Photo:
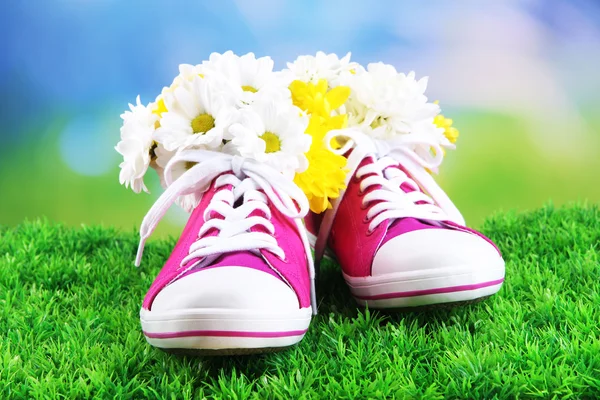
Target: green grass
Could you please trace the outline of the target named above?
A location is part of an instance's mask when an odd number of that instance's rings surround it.
[[[284,399],[317,398],[600,398],[600,256],[600,209],[592,205],[573,205],[558,209],[550,205],[531,213],[500,213],[486,220],[483,230],[499,244],[507,262],[507,281],[499,294],[479,304],[447,311],[388,314],[356,308],[335,265],[324,267],[319,295],[319,313],[301,344],[285,352],[261,356],[201,358],[172,356],[147,345],[139,329],[138,312],[143,295],[172,247],[174,240],[150,242],[141,269],[131,266],[137,242],[136,234],[95,227],[74,229],[38,221],[0,229],[0,399],[25,398],[279,398]]]

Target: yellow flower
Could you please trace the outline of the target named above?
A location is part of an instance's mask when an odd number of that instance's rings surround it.
[[[164,98],[165,93],[172,93],[174,90],[176,85],[175,84],[170,87],[164,87],[160,94],[157,98],[155,103],[155,107],[152,112],[160,118],[155,122],[155,128],[160,128],[160,120],[163,113],[168,111],[165,103]]]
[[[156,103],[156,107],[152,112],[158,115],[159,117],[160,118],[163,112],[167,112],[167,109],[165,104],[164,99],[161,95]]]
[[[311,211],[320,213],[331,207],[330,199],[338,198],[341,190],[345,189],[345,180],[347,171],[345,168],[347,161],[345,157],[329,151],[323,142],[326,134],[331,130],[345,128],[347,124],[347,114],[331,116],[332,112],[342,106],[347,100],[350,95],[350,87],[341,86],[328,90],[328,83],[326,79],[321,79],[316,84],[303,82],[298,80],[292,82],[289,88],[292,94],[292,103],[311,116],[306,132],[312,136],[312,143],[309,152],[305,154],[310,164],[306,171],[296,174],[294,181],[303,191],[308,198]],[[335,148],[339,148],[339,144],[335,142],[331,144]]]
[[[331,207],[330,200],[339,197],[340,193],[345,187],[344,183],[346,175],[345,165],[347,160],[342,156],[333,153],[323,147],[319,148],[317,147],[309,151],[306,155],[309,162],[309,166],[307,170],[295,176],[294,181],[304,192],[308,198],[311,211],[316,213],[320,213]]]
[[[448,140],[452,143],[456,143],[458,139],[459,135],[459,130],[453,127],[452,128],[453,120],[442,115],[443,114],[438,114],[434,119],[434,124],[439,128],[444,128],[444,134]],[[439,104],[439,100],[435,100],[433,104]]]
[[[312,115],[318,115],[325,118],[329,118],[332,111],[338,108],[345,103],[350,95],[350,88],[345,86],[338,86],[328,91],[328,83],[326,79],[321,79],[316,84],[304,82],[296,80],[291,83],[289,88],[292,94],[292,98],[293,104],[297,106],[301,109]]]
[[[331,207],[330,199],[338,198],[341,190],[345,189],[345,180],[347,171],[345,167],[347,162],[346,158],[329,151],[324,145],[323,140],[327,132],[333,129],[340,129],[346,125],[347,121],[346,116],[338,116],[330,118],[324,118],[314,114],[310,119],[306,132],[310,134],[313,138],[310,150],[306,155],[310,165],[306,171],[296,174],[294,181],[303,191],[308,198],[311,211],[320,213]]]
[[[439,128],[444,128],[444,134],[448,140],[452,143],[456,143],[459,136],[459,130],[453,127],[452,128],[453,120],[444,116],[440,114],[434,118],[434,124]]]

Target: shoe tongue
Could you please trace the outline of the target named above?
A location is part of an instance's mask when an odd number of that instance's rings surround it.
[[[226,253],[221,256],[214,262],[208,266],[199,268],[193,268],[183,276],[196,272],[208,269],[222,267],[246,267],[268,273],[280,279],[279,275],[269,267],[262,257],[247,251]]]
[[[403,191],[407,193],[415,191],[421,191],[419,187],[414,187],[410,184],[406,182],[405,182],[400,185],[400,187]],[[403,165],[398,164],[397,167],[399,169],[407,175],[410,179],[414,181],[412,177],[406,169],[401,166]],[[393,168],[395,167],[390,167]]]
[[[405,193],[409,193],[415,191],[420,191],[422,190],[418,187],[414,187],[410,184],[407,182],[405,182],[400,185],[400,189],[402,189]],[[387,168],[386,169],[396,168],[400,170],[405,173],[408,177],[412,179],[412,177],[405,168],[402,167],[402,165],[398,164],[395,166],[391,166]],[[375,163],[376,159],[372,156],[370,156],[367,162],[371,163]],[[385,174],[385,170],[381,172]]]
[[[400,187],[405,193],[409,193],[415,191],[417,191],[417,189],[412,186],[408,183],[404,182],[406,183],[401,184]]]
[[[207,268],[213,267],[224,266],[246,266],[257,269],[263,269],[263,267],[270,269],[266,264],[262,257],[256,255],[250,252],[245,251],[236,252],[228,253],[224,254],[208,267]]]
[[[443,227],[437,226],[432,223],[428,221],[419,220],[414,218],[398,218],[392,222],[392,223],[389,227],[382,243],[382,245],[386,243],[389,240],[402,234],[414,231],[426,229],[444,229]]]
[[[438,222],[431,221],[407,217],[405,218],[399,218],[392,221],[385,236],[383,244],[388,240],[401,234],[423,229],[445,229]],[[400,189],[406,193],[417,191],[421,191],[420,187],[416,187],[407,182],[405,182],[400,185]],[[398,168],[407,175],[410,179],[414,181],[409,173],[400,163],[395,166],[391,166],[385,169],[394,168]],[[420,201],[416,204],[423,204],[424,202]],[[371,162],[375,162],[374,158]]]

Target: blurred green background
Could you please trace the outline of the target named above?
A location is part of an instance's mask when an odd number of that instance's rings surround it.
[[[375,4],[281,0],[203,2],[181,1],[168,5],[155,1],[116,2],[40,1],[5,3],[3,13],[0,76],[2,131],[0,153],[0,224],[12,225],[41,216],[71,225],[90,224],[115,225],[127,230],[135,229],[161,190],[152,170],[151,194],[135,194],[118,185],[119,156],[113,149],[119,139],[120,115],[139,93],[144,103],[154,99],[164,85],[170,84],[179,63],[199,63],[213,51],[252,52],[273,57],[279,69],[298,55],[322,50],[341,54],[352,51],[355,62],[385,61],[404,71],[416,70],[418,76],[430,76],[429,98],[440,100],[443,111],[461,132],[456,151],[450,152],[437,178],[472,226],[477,227],[487,215],[498,210],[535,208],[550,200],[558,205],[573,200],[600,201],[600,125],[600,5],[595,1],[521,1],[491,2],[465,1],[429,3],[384,1]],[[183,211],[172,209],[158,228],[159,235],[178,234],[185,219]]]

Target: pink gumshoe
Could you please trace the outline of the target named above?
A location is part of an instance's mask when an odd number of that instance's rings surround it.
[[[333,210],[328,210],[322,219],[310,213],[305,222],[315,243],[315,261],[317,265],[326,252],[331,251],[340,263],[344,277],[358,304],[375,308],[399,308],[472,301],[487,297],[497,292],[504,281],[505,265],[498,248],[485,236],[464,226],[464,221],[456,208],[435,182],[426,168],[434,169],[441,160],[442,151],[438,148],[426,157],[417,156],[409,144],[382,145],[359,133],[354,133],[340,153],[351,151],[348,157],[349,174],[345,193],[333,203]]]
[[[300,341],[308,329],[314,305],[314,272],[310,249],[301,217],[306,214],[308,204],[301,190],[281,174],[264,165],[235,156],[206,151],[194,151],[175,156],[164,171],[169,186],[146,216],[141,228],[141,241],[137,259],[138,266],[144,243],[166,211],[180,195],[195,194],[200,199],[171,255],[146,294],[140,314],[143,333],[150,344],[162,349],[182,349],[211,354],[239,354],[261,352],[290,346]],[[178,162],[198,163],[173,182],[168,179],[173,165]]]

